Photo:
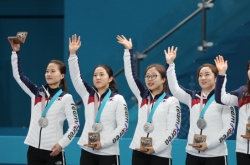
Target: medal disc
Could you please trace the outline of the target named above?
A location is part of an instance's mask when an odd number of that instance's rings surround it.
[[[101,132],[103,127],[101,123],[94,123],[92,126],[92,130],[95,132]]]
[[[197,127],[200,129],[204,129],[206,126],[206,122],[203,118],[199,118],[197,121]]]
[[[154,127],[152,123],[146,122],[148,123],[145,123],[144,127],[143,127],[145,132],[148,133],[152,133],[154,129]]]
[[[41,117],[38,122],[39,126],[43,128],[47,127],[48,125],[48,119],[45,117]]]

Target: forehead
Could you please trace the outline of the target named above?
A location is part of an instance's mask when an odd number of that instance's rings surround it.
[[[157,69],[155,67],[151,67],[153,68],[148,69],[146,73],[146,74],[155,73],[159,73]]]
[[[58,65],[54,63],[49,63],[47,67],[47,69],[59,69]]]
[[[199,73],[212,73],[212,70],[208,67],[205,67],[201,68],[201,69]]]
[[[94,73],[98,73],[99,71],[99,73],[104,72],[106,73],[106,70],[102,67],[97,67],[94,72]]]

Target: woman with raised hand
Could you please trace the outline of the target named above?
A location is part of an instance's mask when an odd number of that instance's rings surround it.
[[[161,65],[157,64],[153,64],[147,67],[145,71],[145,80],[146,88],[142,83],[136,74],[134,60],[133,56],[132,43],[131,39],[127,40],[124,36],[117,36],[117,39],[120,44],[124,45],[125,48],[124,53],[124,63],[125,75],[129,86],[131,90],[136,97],[138,101],[138,122],[136,128],[130,147],[133,151],[132,158],[132,165],[137,165],[141,164],[146,165],[171,165],[172,163],[171,155],[172,147],[171,142],[176,138],[180,128],[181,116],[181,112],[179,103],[177,99],[167,94],[167,79],[165,73],[165,68]]]
[[[47,84],[41,87],[39,87],[28,79],[24,74],[21,67],[20,44],[15,44],[10,39],[10,43],[13,50],[12,53],[11,60],[14,78],[20,86],[31,98],[32,105],[31,110],[31,117],[29,129],[28,134],[25,140],[25,144],[29,145],[27,156],[27,165],[44,165],[65,164],[64,148],[71,142],[77,132],[79,127],[79,123],[78,116],[74,102],[71,95],[67,93],[67,87],[65,78],[66,71],[66,67],[63,62],[56,60],[51,60],[48,65],[46,70],[45,77]],[[69,128],[67,132],[63,135],[63,124],[65,119],[67,119]]]
[[[112,70],[109,66],[105,65],[99,65],[94,69],[93,76],[93,82],[94,86],[89,86],[81,76],[80,70],[78,62],[78,58],[75,52],[81,47],[80,35],[77,40],[77,35],[73,35],[71,40],[69,38],[69,48],[70,56],[68,60],[71,79],[75,88],[77,92],[81,97],[83,101],[85,109],[85,123],[83,131],[79,141],[78,142],[79,146],[82,148],[80,161],[80,165],[119,165],[119,156],[120,154],[118,141],[126,132],[128,128],[128,111],[126,103],[123,97],[116,92],[118,92]]]
[[[250,163],[250,148],[249,144],[250,136],[250,61],[248,62],[247,67],[247,73],[248,77],[247,84],[243,86],[242,86],[235,90],[227,93],[226,90],[226,86],[227,80],[226,73],[228,66],[227,62],[226,60],[225,62],[223,57],[219,55],[219,56],[216,57],[215,62],[217,68],[219,72],[219,74],[217,77],[215,92],[215,98],[216,102],[228,105],[238,106],[239,110],[239,118],[237,131],[236,144],[236,150],[237,164],[240,165],[249,165]]]
[[[192,90],[179,86],[176,76],[174,60],[176,59],[177,48],[172,47],[171,49],[169,46],[168,51],[164,50],[167,64],[167,73],[169,87],[172,94],[181,102],[185,104],[189,107],[190,113],[190,127],[188,135],[188,143],[186,147],[187,156],[186,157],[186,165],[223,165],[227,164],[227,157],[228,153],[227,148],[225,141],[229,136],[233,134],[235,126],[235,111],[233,107],[229,106],[222,105],[215,102],[214,97],[214,91],[215,87],[216,79],[218,72],[217,68],[211,64],[204,64],[200,66],[197,72],[197,79],[199,84],[201,88],[201,91],[196,91]]]

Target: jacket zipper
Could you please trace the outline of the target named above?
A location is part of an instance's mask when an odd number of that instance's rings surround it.
[[[39,142],[38,149],[40,149],[41,137],[42,126],[40,129],[39,138]]]
[[[39,142],[38,149],[40,149],[41,139],[42,126],[40,129],[39,138]],[[46,107],[49,101],[47,101],[46,106],[44,107]]]
[[[249,154],[249,141],[248,139],[247,148],[247,154]]]
[[[152,100],[152,105],[150,111],[151,111],[154,105],[154,96]],[[147,139],[149,137],[149,133],[147,133]]]

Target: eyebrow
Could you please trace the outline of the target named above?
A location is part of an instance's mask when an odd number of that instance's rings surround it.
[[[211,72],[203,72],[206,73],[213,73]],[[201,74],[200,72],[199,74]]]
[[[94,74],[101,73],[106,73],[104,72],[94,72]]]
[[[151,73],[146,73],[146,75],[153,75],[153,74],[157,75],[159,73],[155,73],[149,74]]]

